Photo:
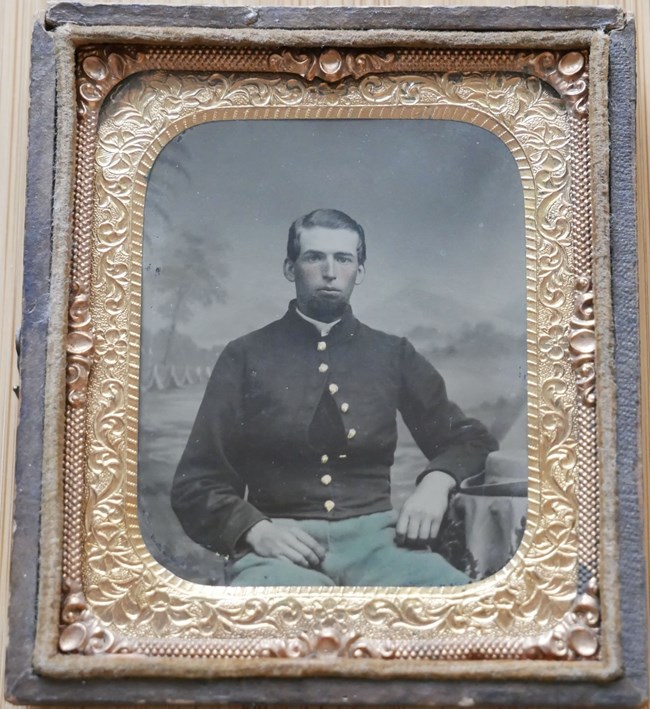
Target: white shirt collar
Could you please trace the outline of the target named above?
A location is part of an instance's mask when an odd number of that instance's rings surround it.
[[[304,314],[296,307],[295,311],[301,318],[310,323],[317,329],[322,337],[327,337],[329,333],[334,326],[341,321],[341,318],[329,323],[325,323],[312,318]]]

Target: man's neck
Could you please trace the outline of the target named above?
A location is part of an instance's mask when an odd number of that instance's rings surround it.
[[[310,323],[318,330],[322,337],[326,337],[334,326],[341,321],[341,317],[331,322],[323,322],[306,315],[296,306],[296,312],[301,318]]]

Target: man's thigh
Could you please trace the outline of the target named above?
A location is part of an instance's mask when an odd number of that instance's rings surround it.
[[[350,536],[344,535],[337,540],[336,549],[340,557],[329,562],[338,567],[335,573],[329,574],[340,580],[341,585],[352,586],[450,586],[468,583],[470,579],[454,567],[441,556],[428,550],[415,550],[398,546],[395,542],[395,515],[390,513],[380,513],[357,519],[357,523],[350,531]]]
[[[470,579],[463,573],[455,568],[440,555],[429,551],[402,548],[392,544],[376,550],[359,563],[349,568],[344,577],[344,585],[369,586],[452,586],[469,583]]]

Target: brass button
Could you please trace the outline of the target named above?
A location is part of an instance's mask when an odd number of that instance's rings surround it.
[[[350,407],[349,408],[349,404],[344,402],[345,403],[342,403],[340,408],[343,413],[347,413]]]
[[[353,439],[356,435],[357,431],[353,428],[352,428],[348,430],[347,434],[347,438],[349,439]]]
[[[318,368],[318,369],[320,373],[324,373],[328,371],[329,368],[327,364],[325,363],[321,363]]]
[[[334,509],[335,505],[335,503],[331,500],[327,500],[324,502],[324,506],[327,511],[330,512]]]
[[[328,388],[330,393],[333,395],[337,393],[339,388],[337,384],[333,383],[331,383]]]
[[[319,341],[317,345],[317,349],[318,351],[322,351],[326,350],[327,346],[326,342],[324,341]]]
[[[321,457],[321,462],[322,464],[326,464],[329,460],[329,458],[327,454],[323,454]]]
[[[325,485],[329,485],[332,481],[332,476],[328,474],[324,474],[320,479],[322,484]]]
[[[337,457],[339,457],[339,459],[346,459],[348,457],[347,454],[341,454]]]

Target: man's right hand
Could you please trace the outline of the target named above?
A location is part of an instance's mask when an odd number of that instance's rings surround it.
[[[245,536],[245,540],[255,553],[263,557],[284,558],[291,562],[304,567],[319,567],[325,556],[325,550],[313,537],[303,530],[291,520],[278,520],[272,522],[268,520],[262,520],[253,526]]]

